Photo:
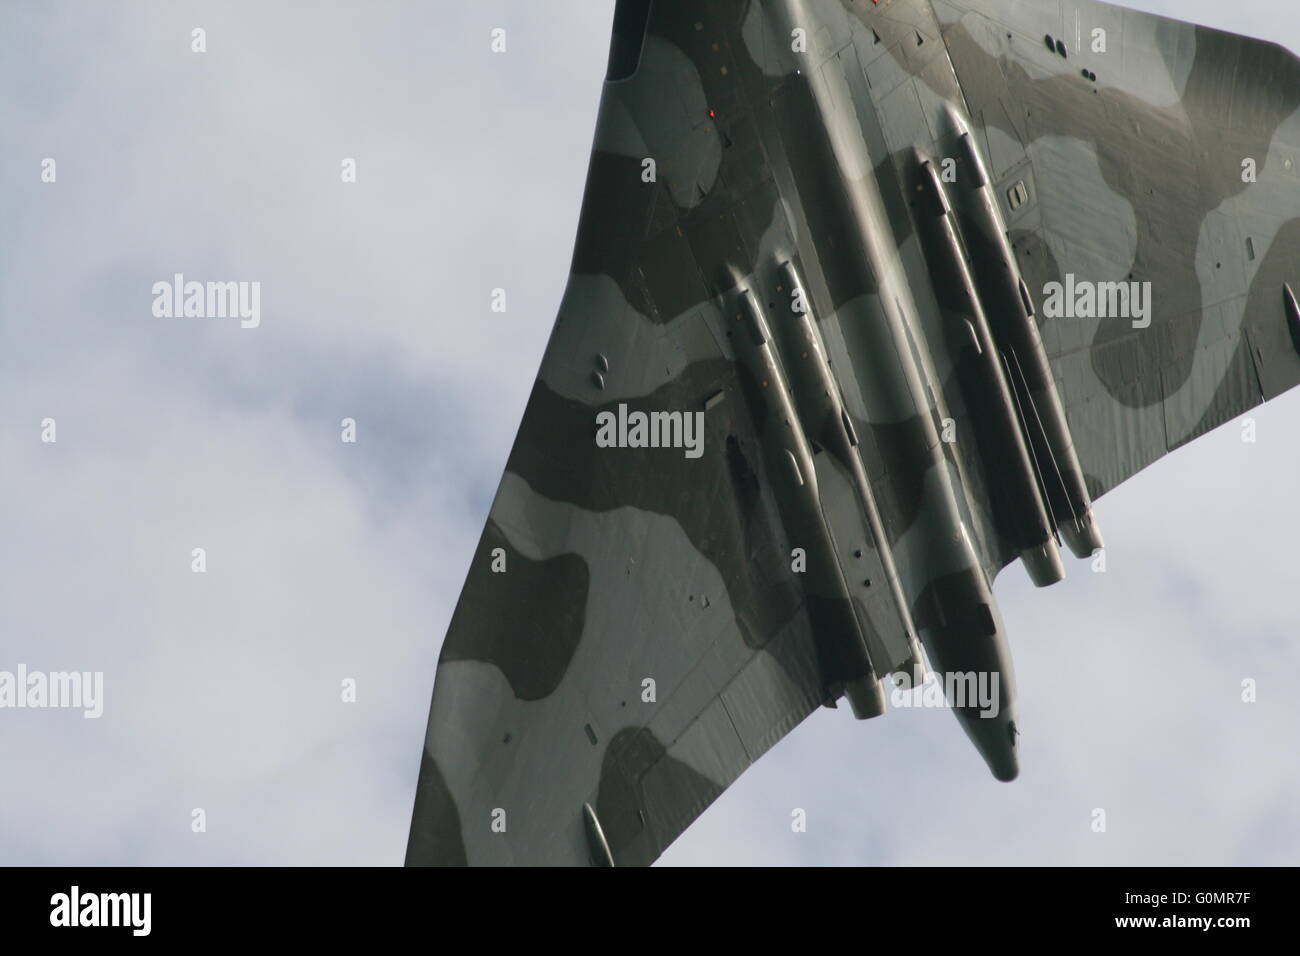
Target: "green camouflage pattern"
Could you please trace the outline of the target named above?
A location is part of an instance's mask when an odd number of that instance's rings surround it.
[[[1101,545],[1090,502],[1162,455],[1300,382],[1300,314],[1287,290],[1300,287],[1300,75],[1294,55],[1273,45],[1085,0],[620,0],[569,282],[544,360],[440,655],[408,847],[407,864],[649,864],[752,762],[818,707],[847,697],[859,717],[880,714],[887,675],[920,676],[924,655],[939,674],[996,673],[1002,696],[996,717],[955,705],[958,720],[1000,780],[1017,775],[1014,677],[991,587],[1001,569],[1020,556],[1037,584],[1060,579],[1059,541],[1083,557]],[[701,415],[703,452],[692,458],[679,447],[602,447],[596,437],[600,413]],[[1146,316],[1050,316],[1050,288],[1073,283],[1150,283]]]

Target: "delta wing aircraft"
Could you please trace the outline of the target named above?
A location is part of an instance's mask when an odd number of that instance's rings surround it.
[[[535,385],[440,655],[407,852],[407,864],[649,864],[757,758],[817,708],[845,700],[859,719],[884,712],[883,680],[916,682],[930,666],[949,691],[971,675],[997,677],[997,713],[954,699],[956,717],[998,780],[1018,775],[1014,676],[992,583],[1017,558],[1040,587],[1063,579],[1061,545],[1086,560],[1104,546],[1092,503],[1147,464],[1300,382],[1300,64],[1280,46],[1085,0],[619,0],[571,274]]]

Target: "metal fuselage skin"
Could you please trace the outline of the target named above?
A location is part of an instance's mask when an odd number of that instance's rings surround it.
[[[998,780],[1018,774],[1015,679],[992,583],[1016,559],[1039,587],[1063,578],[1062,544],[1101,571],[1092,501],[1167,453],[1300,383],[1300,191],[1300,60],[1269,44],[1085,0],[1071,12],[1044,0],[619,0],[570,277],[522,422],[440,653],[407,854],[409,863],[649,864],[743,772],[817,708],[845,698],[860,719],[902,702],[887,682],[934,668],[958,720]],[[632,414],[682,427],[635,434],[622,425]],[[1110,54],[1083,46],[1090,27],[1110,38]],[[1073,306],[1076,277],[1096,294]],[[1072,12],[1073,43],[1056,34]]]
[[[1056,526],[1060,523],[1077,554],[1099,546],[1077,468],[1042,469],[1043,460],[1070,462],[1072,452],[1032,320],[1033,307],[1016,272],[1005,269],[1001,282],[979,280],[972,265],[1003,256],[996,204],[981,193],[980,162],[957,111],[948,109],[947,140],[968,178],[958,186],[943,183],[932,158],[915,149],[904,155],[874,155],[869,144],[883,142],[877,110],[868,97],[819,68],[788,75],[762,122],[766,149],[783,157],[777,182],[798,239],[747,280],[740,277],[730,302],[737,359],[759,383],[764,418],[782,423],[766,431],[764,459],[794,546],[809,554],[804,586],[811,609],[820,606],[819,635],[859,718],[873,716],[883,708],[864,685],[890,673],[919,676],[919,653],[900,664],[889,643],[923,644],[960,723],[998,780],[1017,776],[1015,688],[1012,665],[986,563],[975,545],[968,466],[947,447],[955,440],[975,443],[987,486],[998,487],[997,532],[1018,551],[1036,585],[1052,584],[1063,577]],[[798,0],[766,6],[771,35],[784,38],[814,19]],[[856,537],[878,552],[885,580],[862,580],[841,541]],[[885,587],[901,606],[901,637],[866,610],[873,592]],[[832,315],[819,315],[805,277],[814,277],[838,306]],[[825,500],[828,475],[850,490],[850,510]],[[944,435],[954,422],[946,400],[956,391],[966,411],[958,435]],[[977,685],[995,689],[993,707],[951,692]],[[916,516],[904,533],[892,534],[881,515],[905,511]],[[923,256],[899,254],[903,242],[919,243]],[[903,209],[911,228],[897,228]],[[872,436],[866,449],[857,432]]]

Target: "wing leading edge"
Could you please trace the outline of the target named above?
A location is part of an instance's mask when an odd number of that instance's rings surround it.
[[[969,126],[999,205],[1029,320],[1037,316],[1045,371],[1069,430],[1046,444],[1078,451],[1080,497],[1097,496],[1168,451],[1300,381],[1300,228],[1296,58],[1277,47],[1081,0],[1076,25],[1050,0],[888,0],[868,8],[799,2],[620,0],[569,284],[530,401],[440,655],[407,855],[407,864],[648,864],[749,765],[815,708],[848,692],[859,717],[881,712],[883,701],[850,690],[915,665],[918,626],[938,668],[1002,674],[1006,709],[994,722],[968,708],[957,715],[999,779],[1016,776],[1012,672],[990,586],[998,569],[1019,554],[1029,561],[1057,513],[1024,517],[992,443],[938,440],[947,417],[995,433],[968,370],[995,353],[983,320],[959,322],[988,277],[934,287],[936,241],[960,260],[971,252],[959,209],[951,235],[930,224],[910,193],[914,168],[933,176],[952,133]],[[1150,282],[1148,319],[1048,314],[1052,288],[1076,282]],[[1025,480],[1046,500],[1044,440],[1028,437],[1020,450]],[[1109,32],[1111,56],[1086,54],[1061,38],[1094,22]],[[1012,421],[1033,422],[1033,389],[1016,385],[1004,399]],[[815,320],[785,320],[779,297],[807,292]],[[796,565],[814,523],[826,533],[811,574]],[[807,58],[787,52],[792,23],[811,36]],[[1035,581],[1058,580],[1060,562],[1041,559]],[[664,442],[632,439],[639,415]],[[1014,380],[1020,370],[990,366],[989,381]],[[826,387],[801,363],[836,369]],[[930,193],[943,213],[945,185],[933,179]],[[1244,159],[1255,159],[1255,182],[1240,180]]]
[[[648,864],[748,766],[817,707],[839,696],[824,643],[815,641],[808,604],[792,568],[790,543],[764,473],[762,429],[747,395],[762,387],[734,359],[716,291],[746,273],[779,201],[762,152],[738,122],[722,143],[695,61],[718,35],[698,36],[693,12],[681,4],[657,3],[642,44],[636,28],[646,4],[620,2],[570,280],[533,392],[440,655],[407,854],[407,864]],[[699,455],[687,447],[599,447],[598,416],[608,413],[621,439],[639,414],[687,432],[698,422]],[[643,156],[658,162],[658,177],[643,179]]]

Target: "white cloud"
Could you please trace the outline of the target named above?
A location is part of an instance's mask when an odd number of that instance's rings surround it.
[[[0,268],[0,491],[0,538],[9,544],[0,565],[1,666],[105,671],[106,716],[37,711],[0,713],[0,764],[7,768],[0,857],[19,863],[398,863],[402,857],[436,653],[545,344],[566,277],[604,64],[611,5],[571,4],[323,4],[308,15],[265,4],[6,7],[0,32],[0,85],[11,147],[0,160],[9,244]],[[1299,708],[1286,676],[1294,673],[1293,481],[1300,401],[1294,396],[1258,412],[1260,443],[1245,447],[1226,429],[1162,462],[1100,502],[1112,570],[1099,577],[1074,564],[1068,582],[1043,593],[1010,574],[998,585],[1021,686],[1025,756],[1021,781],[997,785],[948,714],[913,710],[858,724],[844,710],[816,714],[739,781],[665,856],[666,863],[1295,862],[1300,839],[1288,802],[1300,782],[1291,752]],[[150,285],[179,271],[196,278],[261,280],[264,322],[256,332],[208,320],[152,319]],[[1225,9],[1208,1],[1177,12],[1239,30],[1282,32],[1261,1]],[[499,24],[510,29],[510,53],[492,58],[486,33]],[[1107,807],[1111,832],[1098,838],[1086,829],[1091,807]],[[507,286],[511,312],[492,316],[487,291]],[[58,185],[36,181],[42,156],[58,158]],[[1242,677],[1260,680],[1259,704],[1237,701]],[[358,158],[360,182],[338,183],[341,157]],[[207,27],[209,53],[189,53],[189,29]],[[58,419],[58,445],[37,441],[44,416]],[[359,421],[356,446],[337,440],[343,416]],[[207,548],[209,572],[189,572],[191,547]],[[809,833],[790,833],[791,808],[808,810]],[[208,833],[190,833],[191,808],[208,810]],[[357,678],[358,703],[339,702],[342,678]]]

